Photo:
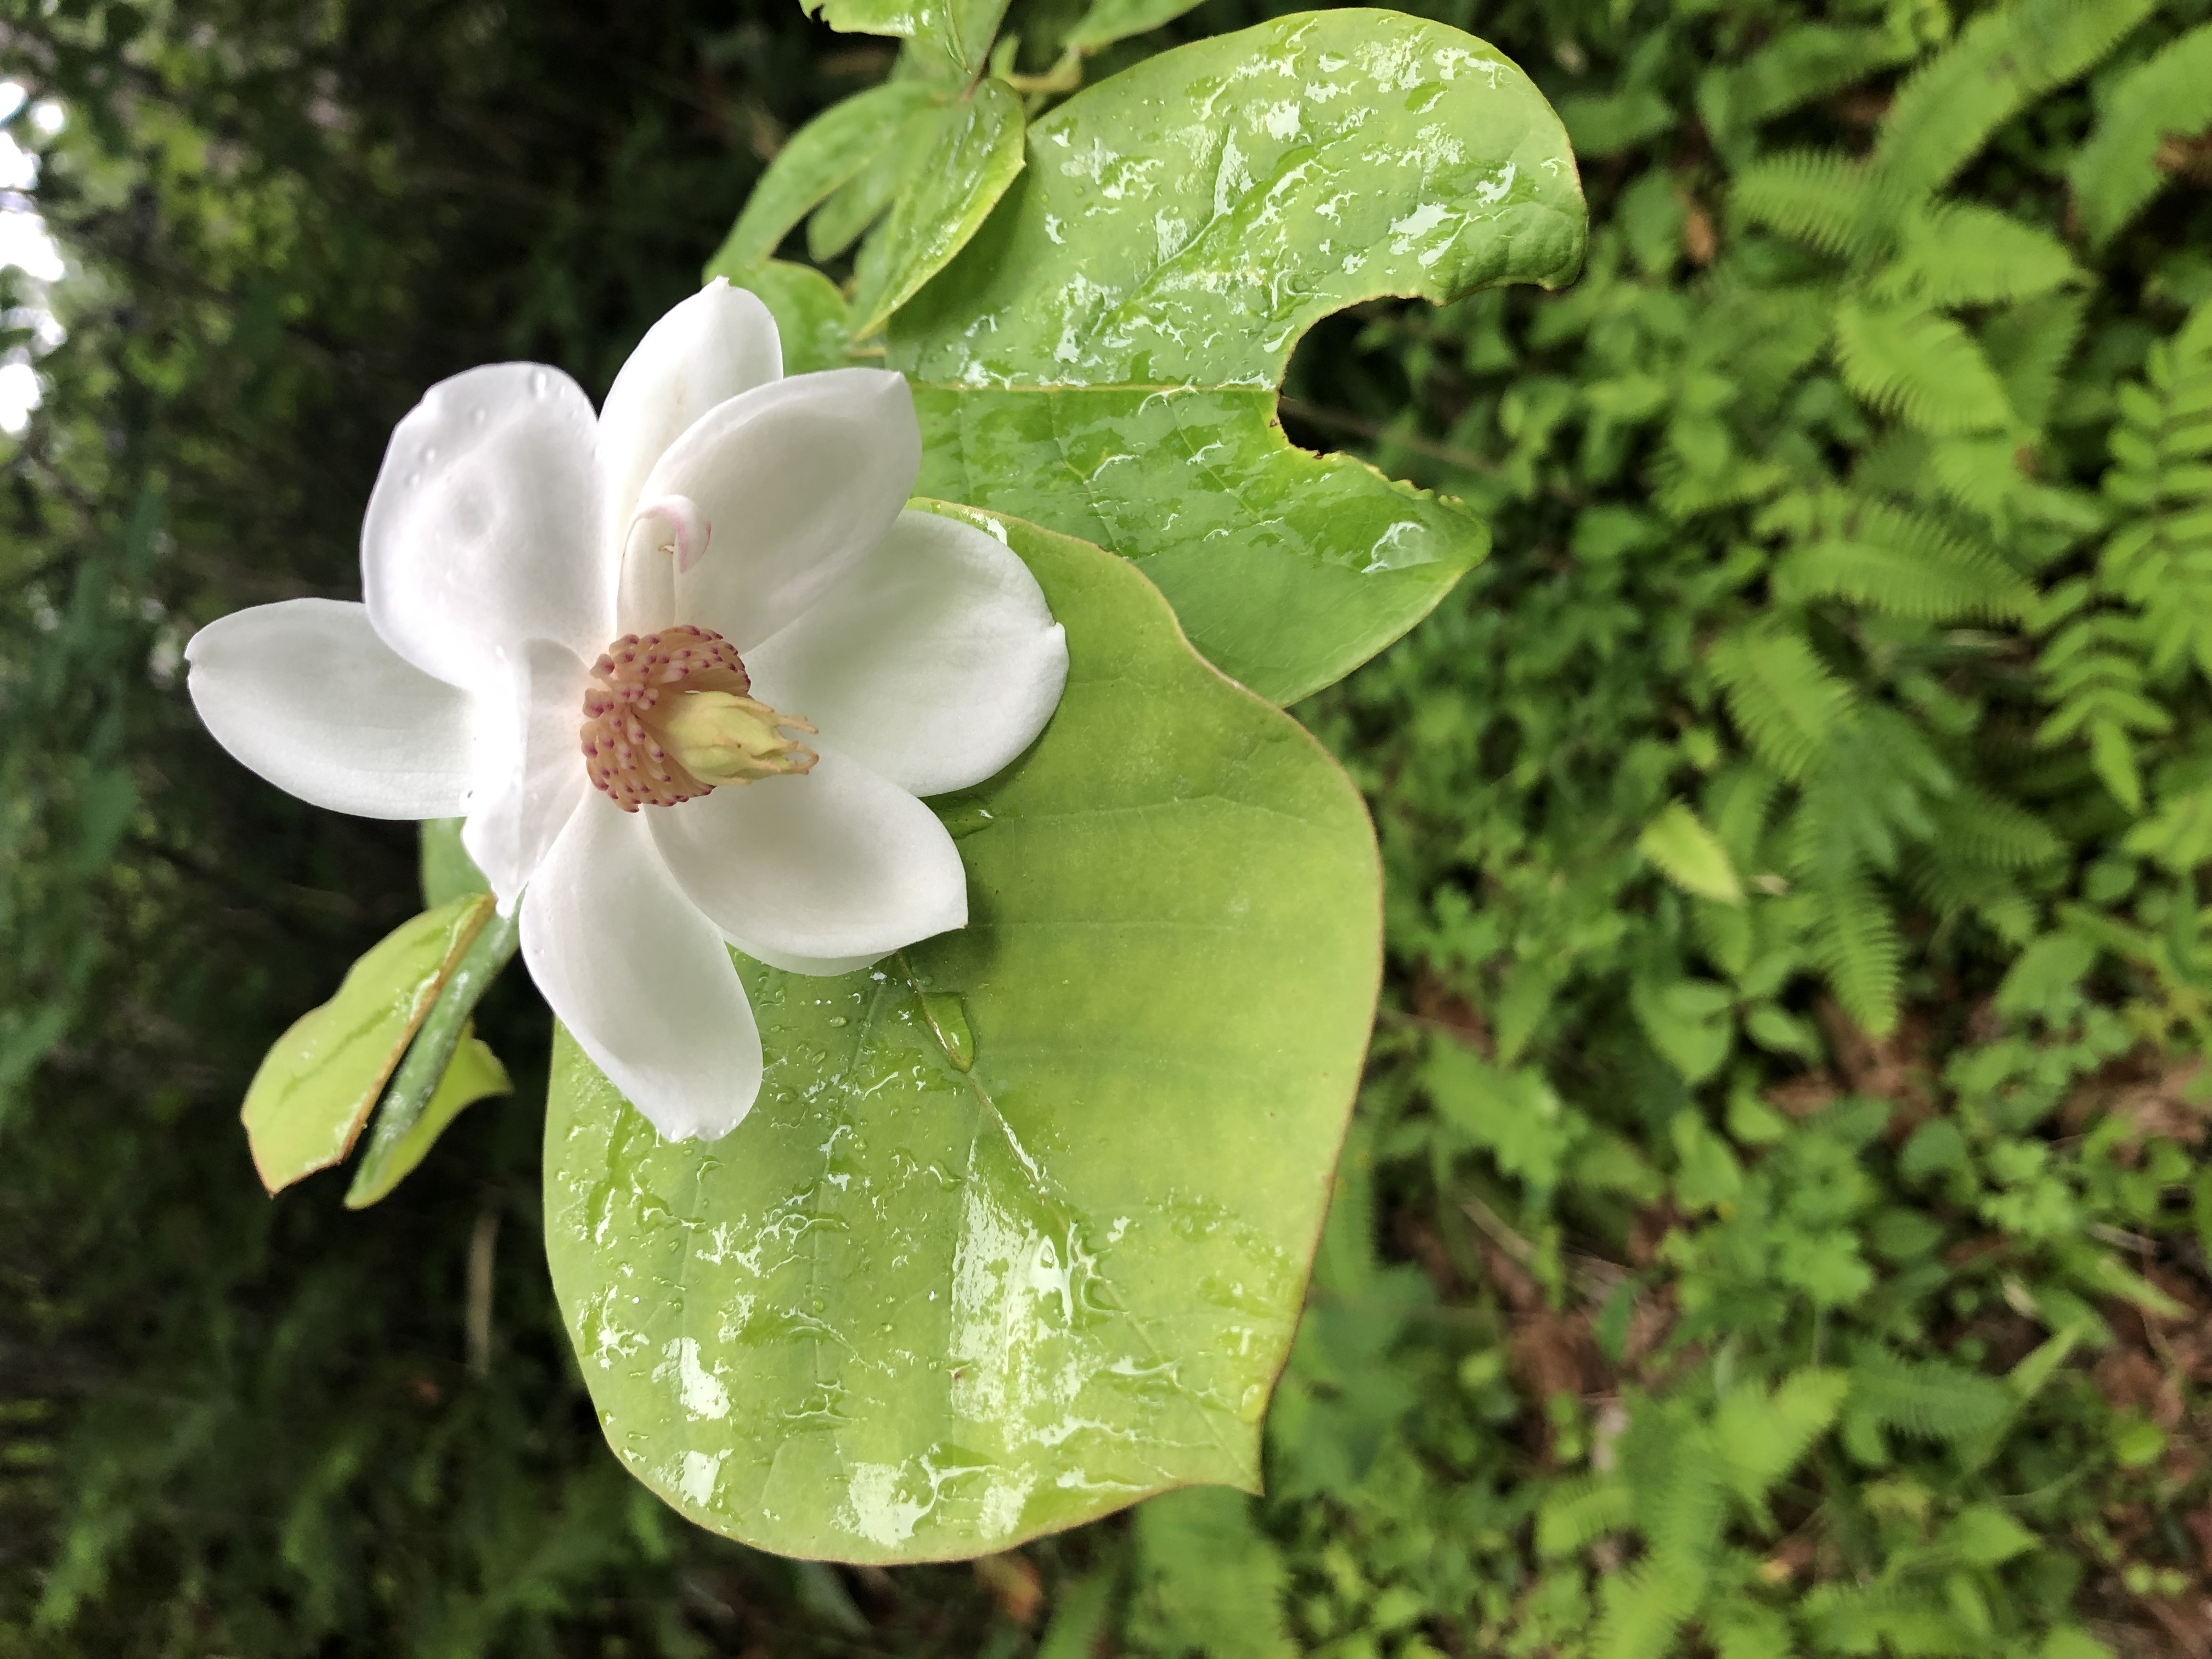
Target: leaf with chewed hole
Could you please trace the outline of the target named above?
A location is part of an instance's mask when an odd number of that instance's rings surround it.
[[[1446,302],[1500,283],[1563,283],[1580,265],[1586,215],[1565,129],[1527,76],[1490,46],[1449,27],[1393,13],[1352,9],[1291,16],[1162,53],[1073,97],[1028,128],[1026,167],[963,252],[890,319],[888,361],[912,380],[927,441],[921,491],[1025,517],[1135,560],[1172,603],[1194,645],[1224,671],[1273,701],[1287,703],[1342,677],[1424,617],[1486,549],[1486,526],[1457,504],[1393,482],[1358,461],[1291,447],[1275,421],[1277,391],[1296,342],[1319,319],[1362,301],[1397,295]]]
[[[1187,646],[1160,594],[1127,562],[1030,525],[968,513],[1029,562],[1068,636],[1066,693],[1039,742],[996,779],[933,804],[957,839],[970,884],[970,925],[840,978],[805,978],[738,960],[763,1036],[766,1077],[750,1116],[721,1141],[665,1143],[562,1034],[555,1056],[545,1152],[547,1249],[559,1303],[611,1444],[629,1468],[690,1518],[783,1554],[891,1562],[978,1555],[1186,1484],[1258,1485],[1261,1417],[1296,1323],[1372,1015],[1380,969],[1380,868],[1363,805],[1339,767],[1295,720],[1218,675]]]

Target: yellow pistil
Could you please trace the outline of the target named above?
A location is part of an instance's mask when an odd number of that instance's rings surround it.
[[[784,731],[814,733],[817,728],[801,719],[784,715],[749,696],[712,690],[680,694],[658,723],[659,738],[671,756],[690,775],[712,787],[810,771],[819,757]]]
[[[613,643],[594,665],[585,699],[580,744],[590,781],[628,812],[644,805],[672,805],[723,785],[808,772],[819,757],[784,732],[812,733],[817,729],[802,718],[785,715],[750,696],[750,679],[735,650],[719,635],[688,624],[644,635],[627,635]]]

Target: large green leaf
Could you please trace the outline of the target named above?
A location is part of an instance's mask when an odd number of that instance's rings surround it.
[[[1298,337],[1319,317],[1389,294],[1446,301],[1500,282],[1562,282],[1578,267],[1584,234],[1583,204],[1564,129],[1527,77],[1486,45],[1447,27],[1388,12],[1349,9],[1297,15],[1158,55],[1074,97],[1029,129],[1027,168],[964,251],[891,319],[889,361],[914,380],[927,442],[921,489],[1031,519],[1136,559],[1173,604],[1194,644],[1222,669],[1273,701],[1291,702],[1346,673],[1423,617],[1487,547],[1485,525],[1456,506],[1393,483],[1357,461],[1292,449],[1274,422],[1275,390]]]
[[[760,1099],[739,1128],[715,1144],[665,1144],[562,1035],[556,1048],[546,1144],[548,1249],[556,1290],[611,1445],[636,1474],[699,1523],[783,1553],[894,1562],[984,1553],[1185,1483],[1257,1484],[1261,1417],[1292,1331],[1368,1030],[1379,974],[1379,875],[1371,831],[1349,781],[1296,722],[1215,674],[1183,643],[1163,599],[1133,568],[1092,546],[977,514],[1030,563],[1068,634],[1073,669],[1065,697],[1040,743],[994,781],[936,805],[958,836],[970,879],[971,925],[842,979],[799,978],[740,960],[769,1055]]]
[[[853,309],[856,337],[871,334],[963,249],[1024,167],[1024,118],[1021,100],[1002,82],[988,79],[975,85],[951,112],[931,149],[918,157],[920,167],[900,191],[889,216],[864,244],[856,265]]]
[[[257,1171],[270,1193],[347,1157],[385,1083],[450,975],[494,910],[489,895],[464,894],[401,925],[356,963],[332,998],[297,1020],[268,1052],[249,1087],[241,1114]]]

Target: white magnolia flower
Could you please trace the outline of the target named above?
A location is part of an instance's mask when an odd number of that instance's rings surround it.
[[[336,811],[400,820],[465,815],[464,842],[507,910],[520,899],[522,951],[539,989],[591,1057],[667,1137],[721,1135],[749,1109],[763,1072],[759,1033],[724,943],[798,973],[837,974],[967,921],[966,878],[953,840],[919,798],[970,786],[996,773],[1036,738],[1058,702],[1066,674],[1066,641],[1029,569],[997,539],[962,523],[903,508],[919,469],[920,438],[905,381],[895,373],[852,368],[782,379],[776,329],[756,297],[718,282],[662,318],[623,367],[599,416],[567,375],[532,363],[488,365],[436,386],[395,429],[362,526],[363,605],[305,599],[243,611],[203,629],[187,647],[191,697],[210,732],[241,763],[295,795]]]

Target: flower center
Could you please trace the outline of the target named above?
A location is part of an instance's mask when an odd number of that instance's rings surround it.
[[[736,650],[720,635],[691,625],[678,625],[644,635],[629,635],[613,642],[592,666],[580,735],[588,777],[624,810],[678,804],[722,785],[808,772],[819,757],[784,732],[815,732],[804,719],[784,715],[749,696],[750,679]]]

